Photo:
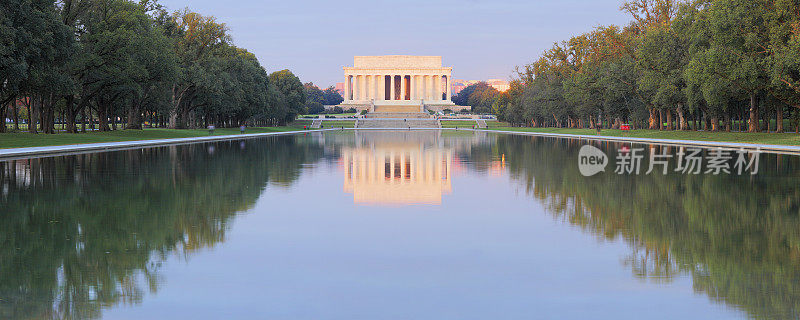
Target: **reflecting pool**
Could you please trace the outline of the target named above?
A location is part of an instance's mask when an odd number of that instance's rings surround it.
[[[6,161],[0,163],[0,319],[97,318],[120,319],[178,318],[183,319],[255,318],[286,319],[514,319],[551,318],[799,318],[800,307],[800,156],[760,154],[756,174],[693,174],[672,170],[645,174],[650,163],[645,157],[641,174],[616,174],[613,163],[620,150],[643,148],[645,154],[683,155],[685,148],[610,143],[461,131],[342,131]],[[579,149],[588,143],[610,155],[606,171],[587,178],[579,170]],[[670,169],[679,166],[677,157],[669,158]]]

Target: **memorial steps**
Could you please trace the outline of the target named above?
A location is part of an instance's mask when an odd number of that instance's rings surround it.
[[[431,115],[427,113],[423,112],[373,112],[365,114],[365,118],[372,119],[376,118],[401,119],[415,118],[416,119],[430,119]]]
[[[360,119],[357,124],[357,128],[398,128],[402,129],[413,128],[440,128],[439,122],[435,119],[428,119],[412,118],[406,119],[368,118],[366,119]]]

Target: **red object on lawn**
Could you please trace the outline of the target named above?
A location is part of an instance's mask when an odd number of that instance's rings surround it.
[[[630,130],[630,125],[628,124],[621,124],[620,129],[626,131]]]

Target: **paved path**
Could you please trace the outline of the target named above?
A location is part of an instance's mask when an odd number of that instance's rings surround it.
[[[39,147],[0,149],[0,160],[83,153],[100,151],[133,149],[166,145],[171,145],[230,140],[235,140],[277,135],[287,135],[314,132],[349,130],[446,130],[469,131],[534,136],[554,137],[601,141],[625,142],[641,144],[650,144],[684,146],[691,146],[707,148],[747,149],[752,150],[757,149],[766,152],[800,155],[800,146],[792,146],[740,143],[705,141],[662,139],[585,135],[528,132],[520,131],[484,130],[446,128],[412,128],[408,129],[388,128],[349,128],[341,129],[330,129],[307,130],[233,135],[213,136],[182,138],[100,143]]]

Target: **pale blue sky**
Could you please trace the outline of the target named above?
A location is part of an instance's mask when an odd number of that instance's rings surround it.
[[[277,1],[161,0],[171,11],[186,7],[205,15],[214,15],[227,24],[237,46],[245,48],[254,53],[269,72],[287,68],[294,72],[304,82],[312,81],[322,88],[343,80],[342,66],[352,66],[352,56],[359,55],[407,54],[412,55],[441,55],[445,66],[453,67],[453,78],[461,79],[509,78],[515,66],[532,62],[553,43],[590,30],[598,25],[625,24],[631,19],[618,9],[623,0],[503,1],[479,1],[473,0],[451,1],[416,0],[394,1],[296,1],[287,0]]]

